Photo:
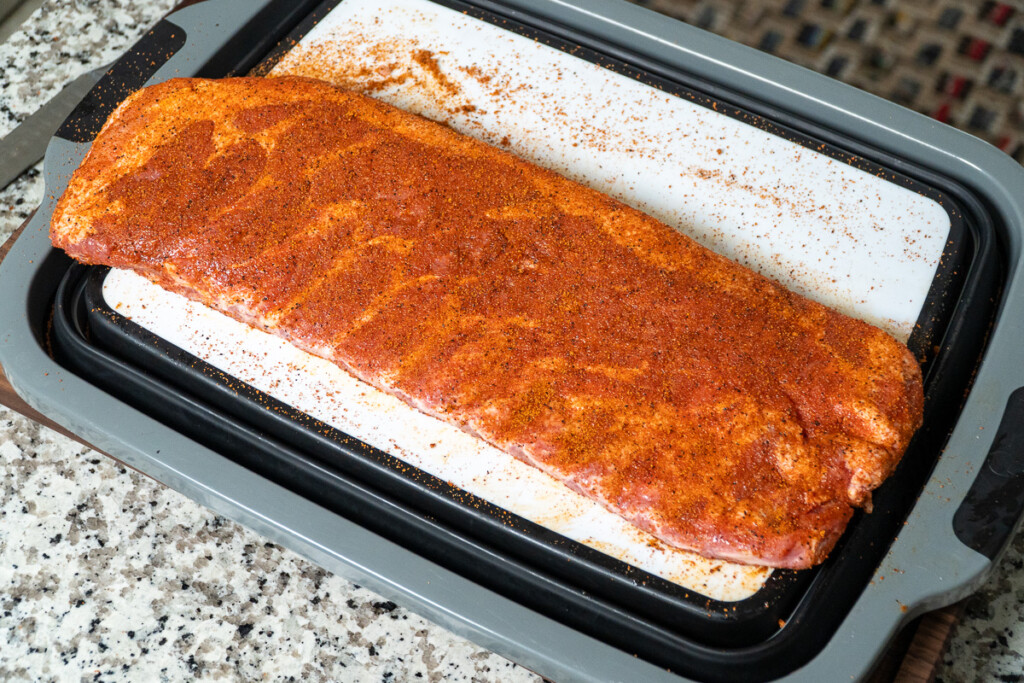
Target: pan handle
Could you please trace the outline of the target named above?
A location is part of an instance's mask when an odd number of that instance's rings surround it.
[[[953,530],[957,537],[967,546],[994,560],[999,554],[1015,530],[1024,512],[1024,386],[1011,394],[990,449],[979,472],[953,517]]]
[[[71,142],[90,143],[114,109],[127,97],[141,87],[177,77],[218,77],[246,72],[276,44],[289,30],[312,10],[318,0],[205,0],[174,12],[159,22],[121,58],[115,63],[82,100],[57,132],[57,136]]]
[[[165,18],[159,22],[136,43],[131,50],[113,64],[79,103],[56,132],[57,137],[76,143],[88,143],[93,140],[111,113],[127,96],[144,85],[156,71],[186,44],[186,33]]]

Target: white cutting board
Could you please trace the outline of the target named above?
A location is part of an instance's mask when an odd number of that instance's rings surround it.
[[[949,216],[936,202],[789,141],[494,26],[422,0],[345,0],[316,26],[275,68],[271,75],[300,74],[335,81],[449,125],[607,193],[687,233],[705,245],[834,308],[869,321],[906,340],[920,312],[950,228]],[[757,593],[771,571],[709,560],[667,547],[532,467],[355,379],[333,365],[122,271],[112,271],[103,288],[110,306],[165,339],[300,410],[490,502],[640,568],[717,600],[736,601]]]

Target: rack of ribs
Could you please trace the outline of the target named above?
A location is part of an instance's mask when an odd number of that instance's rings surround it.
[[[313,79],[285,78],[177,79],[141,90],[127,99],[110,117],[57,205],[50,228],[53,243],[81,262],[133,269],[155,282],[330,360],[358,378],[543,470],[673,547],[740,563],[805,569],[824,560],[858,507],[870,507],[871,492],[893,471],[923,417],[921,370],[907,348],[877,328],[828,309],[702,247],[679,232],[609,197],[426,119]]]

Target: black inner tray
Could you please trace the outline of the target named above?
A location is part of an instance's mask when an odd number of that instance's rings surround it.
[[[518,13],[513,21],[500,3],[442,0],[441,4],[535,39],[839,159],[939,201],[950,214],[953,231],[910,345],[922,362],[926,378],[926,420],[894,476],[875,493],[875,512],[856,516],[837,548],[821,567],[801,572],[778,570],[754,597],[731,604],[712,600],[601,554],[454,488],[289,407],[158,338],[110,309],[101,296],[105,268],[74,266],[67,270],[53,306],[51,345],[56,359],[97,385],[187,435],[272,480],[452,570],[555,619],[656,664],[690,676],[714,680],[769,679],[795,669],[822,648],[857,597],[904,520],[941,451],[969,387],[994,310],[1000,282],[991,216],[971,192],[929,169],[917,167],[864,143],[769,107],[565,27],[549,25]],[[328,0],[308,16],[255,69],[266,70],[339,1]],[[222,53],[225,74],[233,69]]]

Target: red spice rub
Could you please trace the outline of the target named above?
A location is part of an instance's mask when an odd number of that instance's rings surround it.
[[[870,504],[870,491],[892,472],[922,418],[921,372],[907,349],[876,328],[829,310],[701,247],[676,231],[610,198],[427,120],[315,80],[289,78],[169,81],[134,94],[112,115],[57,206],[50,231],[55,244],[82,261],[131,268],[168,287],[330,358],[360,378],[529,462],[671,544],[712,557],[769,566],[808,567],[826,557],[857,506]]]

